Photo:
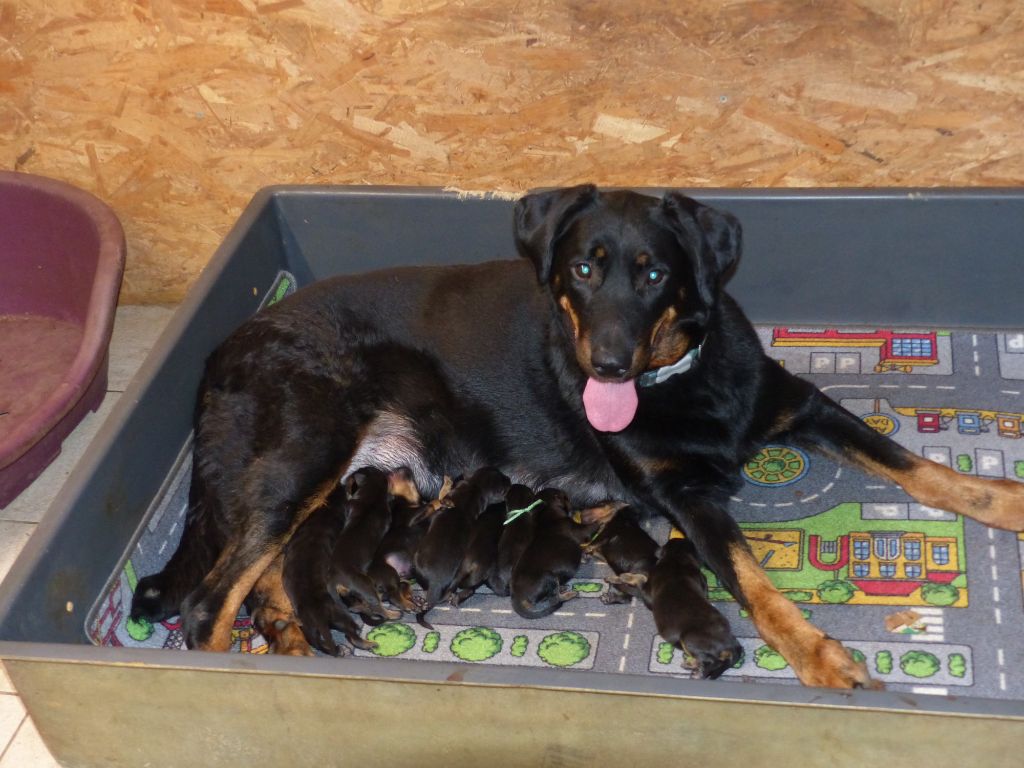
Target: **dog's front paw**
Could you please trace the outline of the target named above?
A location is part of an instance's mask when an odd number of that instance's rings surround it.
[[[884,690],[884,684],[880,681],[871,678],[864,663],[855,661],[847,649],[838,641],[826,635],[822,634],[806,648],[800,663],[794,666],[794,670],[804,685],[835,688],[860,688],[876,690]]]
[[[744,651],[742,646],[732,633],[724,619],[720,628],[710,624],[705,626],[702,631],[689,633],[682,638],[681,644],[692,660],[691,666],[695,677],[703,679],[716,679],[733,666],[743,657]]]

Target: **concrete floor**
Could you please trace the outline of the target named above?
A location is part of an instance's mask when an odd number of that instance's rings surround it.
[[[98,410],[87,415],[62,445],[62,452],[37,480],[0,512],[0,582],[5,578],[12,564],[32,535],[38,523],[106,418],[110,414],[130,380],[140,366],[174,312],[174,307],[156,306],[122,306],[117,309],[111,344],[107,394]],[[41,739],[3,667],[0,662],[0,768],[51,768],[58,765]]]

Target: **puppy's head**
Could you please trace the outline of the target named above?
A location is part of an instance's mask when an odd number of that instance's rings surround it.
[[[346,493],[349,499],[372,499],[386,494],[388,487],[388,476],[382,471],[373,467],[363,467],[350,474],[345,481]]]
[[[497,469],[492,467],[484,467],[477,470],[473,475],[470,482],[477,490],[486,506],[504,501],[511,485],[510,479]]]
[[[742,232],[736,218],[674,192],[657,199],[627,191],[602,192],[590,185],[527,195],[518,201],[515,212],[515,233],[518,251],[533,262],[540,282],[552,293],[581,371],[595,382],[617,384],[629,382],[646,371],[672,365],[702,341],[723,284],[739,258]]]

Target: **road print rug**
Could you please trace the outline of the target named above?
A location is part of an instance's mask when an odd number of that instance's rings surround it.
[[[743,468],[743,486],[731,506],[760,562],[776,584],[816,624],[864,659],[872,675],[897,691],[1024,700],[1024,617],[1021,537],[917,504],[897,487],[787,445],[768,445]],[[843,406],[911,450],[967,474],[1024,480],[1024,333],[929,330],[849,329],[762,327],[758,332],[769,354],[793,373],[809,378]],[[436,607],[429,616],[436,629],[431,632],[409,620],[366,629],[383,657],[688,677],[682,653],[658,638],[651,615],[642,604],[604,605],[606,565],[593,560],[582,567],[573,585],[579,596],[549,618],[531,621],[514,614],[508,600],[481,591],[458,608]],[[180,649],[184,644],[177,618],[155,625],[126,619],[137,578],[158,571],[178,544],[186,508],[191,459],[188,445],[128,552],[88,617],[85,631],[95,644]],[[746,651],[742,663],[727,672],[722,680],[794,682],[795,676],[780,655],[764,644],[731,597],[711,579],[711,597],[731,622]],[[235,652],[266,653],[267,646],[243,612],[233,632]],[[668,525],[656,520],[649,524],[656,539],[668,538]]]

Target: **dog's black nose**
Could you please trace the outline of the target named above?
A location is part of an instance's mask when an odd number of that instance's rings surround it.
[[[599,376],[610,378],[621,378],[626,375],[632,362],[629,356],[620,355],[604,350],[595,350],[592,352],[591,363],[594,370]]]

